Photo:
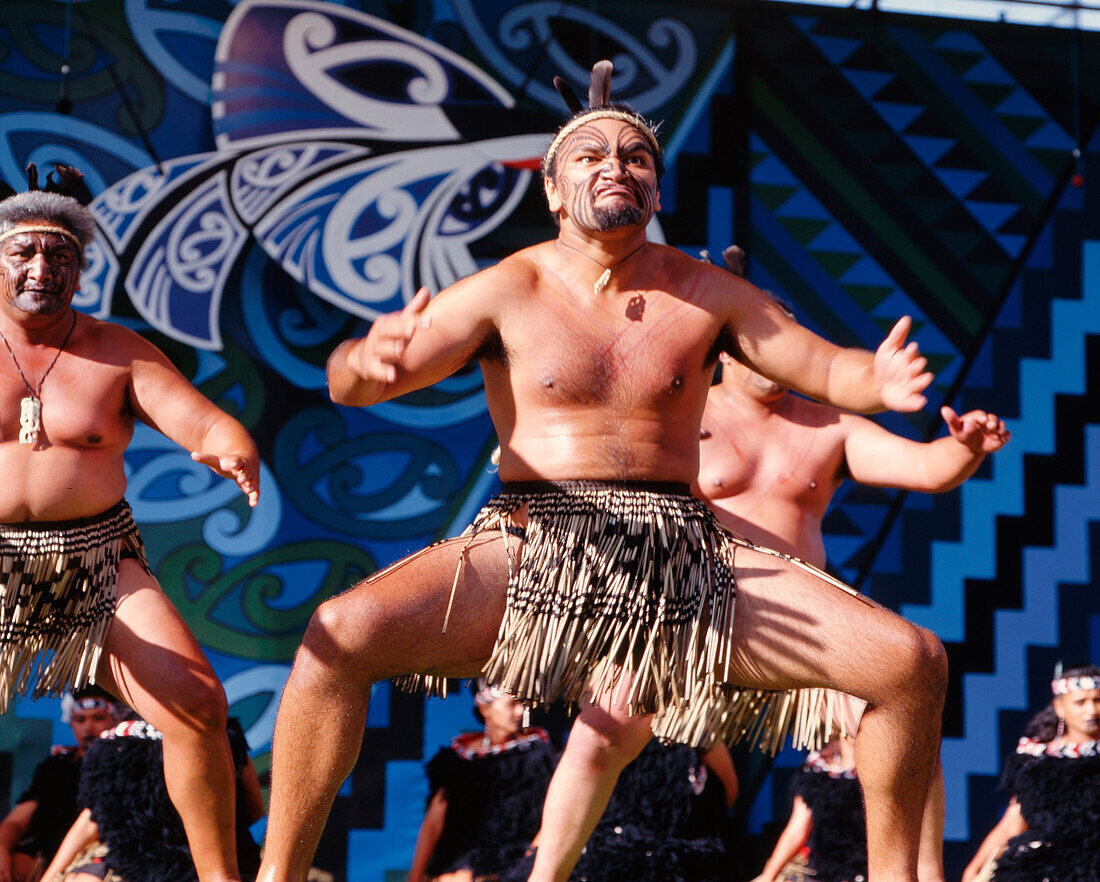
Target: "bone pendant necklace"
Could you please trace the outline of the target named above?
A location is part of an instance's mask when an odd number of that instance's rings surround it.
[[[593,288],[594,295],[598,297],[609,283],[611,279],[613,269],[617,269],[649,243],[645,240],[617,263],[614,267],[608,267],[590,255],[559,239],[555,240],[565,247],[585,257],[603,267],[603,271],[594,283]]]
[[[65,347],[75,327],[76,315],[74,310],[72,324],[53,359],[35,388],[31,387],[6,337],[0,331],[0,337],[8,351],[15,367],[26,388],[28,395],[21,400],[19,444],[36,445],[41,427],[41,416],[42,408],[41,391],[44,383]]]

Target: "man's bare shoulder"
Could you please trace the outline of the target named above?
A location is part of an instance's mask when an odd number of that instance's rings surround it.
[[[78,331],[85,339],[106,345],[117,345],[127,349],[132,348],[142,350],[157,347],[138,332],[116,322],[101,320],[85,314],[81,314],[78,320]]]
[[[866,421],[864,418],[828,404],[804,397],[791,391],[788,395],[788,405],[791,416],[807,426],[817,429],[833,428],[843,435],[857,426],[859,421]]]
[[[456,298],[460,298],[467,309],[481,298],[487,311],[494,312],[499,305],[514,296],[533,289],[538,283],[543,262],[541,246],[535,245],[510,255],[450,285],[436,296],[445,298],[454,305]]]
[[[124,366],[138,360],[163,360],[167,358],[157,346],[137,332],[119,323],[100,320],[84,314],[79,314],[75,343],[82,348],[86,347],[101,360],[109,360]]]
[[[719,311],[731,310],[746,300],[766,296],[749,282],[722,267],[695,258],[674,247],[657,243],[651,243],[656,270],[669,279],[671,289],[692,292],[709,307]]]
[[[505,283],[534,283],[538,278],[545,262],[545,242],[539,245],[531,246],[509,255],[450,286],[447,290],[467,290],[478,287],[495,287]]]

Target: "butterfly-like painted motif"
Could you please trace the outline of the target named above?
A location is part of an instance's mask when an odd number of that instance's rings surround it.
[[[436,291],[479,268],[468,246],[502,224],[523,196],[549,135],[541,131],[514,135],[518,123],[511,95],[479,68],[443,47],[376,17],[326,3],[247,0],[232,11],[218,42],[211,106],[217,151],[172,159],[130,174],[104,190],[91,205],[108,246],[86,275],[87,288],[107,290],[117,276],[143,318],[158,330],[200,349],[222,348],[219,313],[226,286],[247,243],[253,238],[287,273],[319,297],[364,320],[401,307],[422,284]]]

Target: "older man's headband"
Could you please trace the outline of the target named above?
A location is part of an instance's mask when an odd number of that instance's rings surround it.
[[[66,228],[57,225],[33,224],[19,225],[0,234],[0,242],[17,235],[31,233],[56,234],[70,241],[79,253],[83,249],[77,237]]]
[[[610,83],[613,66],[610,60],[600,60],[593,66],[588,96],[588,109],[586,110],[570,86],[560,77],[554,77],[554,85],[574,116],[559,130],[544,157],[542,167],[543,174],[550,174],[558,150],[567,137],[583,125],[598,119],[613,119],[623,121],[637,128],[649,142],[655,156],[661,155],[656,133],[660,124],[653,124],[633,110],[610,106]]]

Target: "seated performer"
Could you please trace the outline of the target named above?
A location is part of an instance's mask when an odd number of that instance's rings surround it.
[[[145,721],[130,720],[107,731],[90,747],[80,778],[79,803],[84,807],[42,878],[48,882],[193,882],[196,878],[194,862],[180,818],[170,800],[165,786],[162,735]],[[240,723],[233,717],[227,728],[236,776],[236,846],[240,870],[245,879],[253,879],[259,866],[259,851],[247,828],[264,814],[263,798]]]
[[[543,801],[557,756],[545,729],[523,727],[525,712],[522,704],[500,690],[480,682],[475,697],[475,707],[484,724],[484,731],[460,734],[427,764],[430,798],[417,841],[408,882],[464,882],[496,878],[503,871],[520,860],[539,829]]]
[[[388,569],[323,604],[311,619],[282,698],[274,739],[272,800],[261,880],[301,880],[338,789],[355,764],[372,682],[415,672],[437,678],[478,675],[527,703],[580,702],[582,709],[548,792],[532,880],[565,882],[609,798],[619,773],[651,737],[654,714],[685,743],[739,734],[762,715],[765,739],[799,719],[818,727],[819,714],[772,691],[829,685],[869,701],[857,742],[868,809],[871,871],[874,881],[914,880],[921,815],[935,762],[946,675],[945,651],[934,635],[838,585],[818,569],[735,538],[688,488],[698,473],[700,419],[719,351],[728,351],[782,384],[850,410],[919,409],[931,377],[902,319],[875,353],[838,348],[798,325],[747,282],[646,238],[646,227],[659,205],[660,150],[651,125],[629,108],[609,102],[610,62],[599,63],[585,110],[573,99],[574,116],[557,134],[544,157],[542,186],[560,228],[556,239],[527,248],[429,298],[422,288],[403,311],[377,319],[366,337],[341,343],[328,361],[329,390],[337,403],[366,406],[437,382],[477,358],[501,448],[500,473],[506,489],[480,513],[465,538],[443,542]]]
[[[1012,799],[1003,817],[986,838],[963,874],[963,882],[992,879],[996,882],[1100,882],[1100,666],[1083,665],[1056,672],[1052,685],[1053,702],[1032,720],[1014,755],[1007,762],[1001,783]]]
[[[791,394],[788,388],[757,373],[728,353],[721,353],[721,381],[710,388],[701,424],[699,478],[692,489],[710,504],[722,525],[756,543],[787,552],[821,568],[827,564],[821,523],[832,499],[846,479],[870,486],[894,487],[929,493],[948,492],[972,476],[987,455],[998,450],[1011,439],[1002,419],[981,409],[958,415],[949,406],[940,409],[950,434],[930,443],[919,443],[894,434],[866,418]],[[921,882],[944,882],[942,858],[944,800],[942,770],[938,768],[922,830],[919,875]],[[734,245],[722,253],[727,269],[741,277],[744,273],[744,253]],[[925,723],[938,728],[938,721]]]
[[[50,861],[79,811],[77,797],[80,770],[85,753],[103,731],[112,727],[118,719],[119,708],[101,689],[91,686],[63,696],[61,721],[70,725],[76,740],[76,745],[54,745],[50,755],[36,767],[30,785],[16,801],[14,808],[0,823],[0,881],[5,882],[21,882],[34,877]]]
[[[234,853],[232,764],[225,733],[227,707],[224,693],[193,635],[154,580],[125,496],[124,452],[139,418],[191,452],[192,458],[237,483],[254,506],[258,496],[259,460],[254,443],[242,426],[199,393],[155,346],[130,330],[78,312],[71,306],[96,228],[91,214],[71,196],[37,190],[37,173],[32,171],[32,190],[0,200],[0,359],[0,472],[6,477],[0,489],[0,604],[0,713],[14,694],[53,695],[94,681],[119,697],[164,733],[165,773],[169,791],[183,819],[203,882],[238,880]],[[59,186],[74,178],[58,168]]]
[[[855,766],[854,740],[850,737],[832,739],[821,751],[811,752],[792,783],[793,804],[790,818],[762,872],[752,882],[867,882],[866,826],[862,799]]]

